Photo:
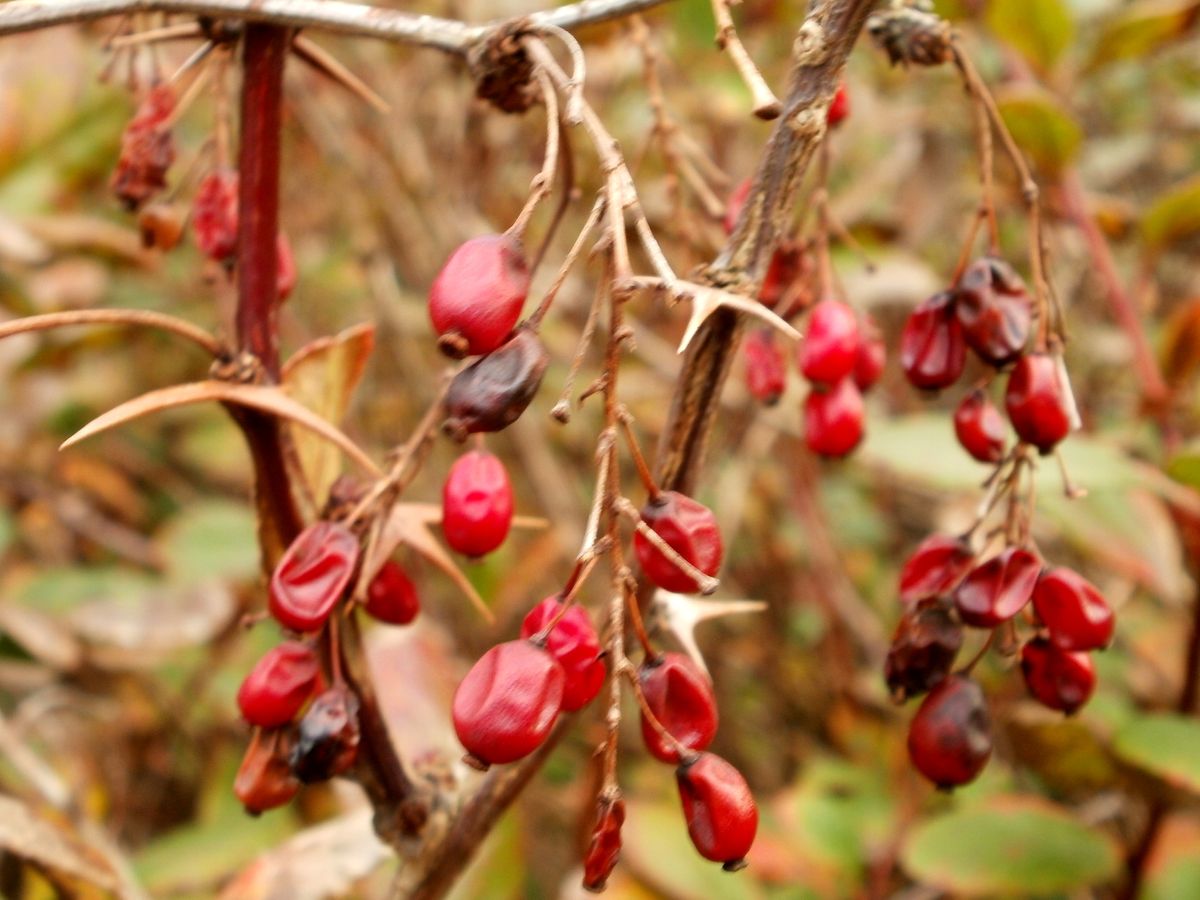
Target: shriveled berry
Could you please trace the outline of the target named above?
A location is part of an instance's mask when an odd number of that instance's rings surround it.
[[[544,742],[557,718],[561,706],[565,677],[561,665],[548,651],[526,640],[518,640],[500,644],[492,648],[477,661],[460,684],[453,699],[452,716],[457,736],[469,753],[468,762],[481,768],[517,760],[531,753]]]
[[[798,358],[800,371],[809,381],[825,385],[834,385],[853,373],[857,357],[859,335],[857,318],[854,312],[847,304],[833,300],[824,300],[814,307],[810,316],[806,333],[799,349]]]
[[[974,555],[967,543],[960,538],[935,534],[925,539],[906,560],[900,574],[899,583],[900,600],[905,603],[912,603],[928,598],[948,595],[966,575],[973,565]]]
[[[753,845],[758,825],[758,811],[749,787],[740,772],[725,760],[711,753],[702,753],[693,760],[686,761],[677,768],[676,776],[689,836],[700,855],[709,860],[722,863],[726,871],[735,871],[745,866],[745,857]]]
[[[567,609],[546,636],[546,649],[562,666],[564,673],[562,709],[571,713],[580,709],[595,699],[603,684],[606,671],[601,656],[600,642],[586,610],[575,604]],[[524,618],[520,633],[522,638],[530,638],[538,634],[562,612],[562,604],[557,596],[549,596],[539,603]]]
[[[748,390],[755,399],[767,406],[776,404],[786,388],[786,365],[783,351],[777,346],[773,331],[769,328],[751,330],[744,343],[745,363],[745,377]]]
[[[582,885],[587,891],[602,892],[619,859],[621,847],[621,831],[625,818],[625,803],[620,797],[601,797],[598,803],[597,817],[590,841],[584,857],[584,873]]]
[[[746,178],[737,185],[731,193],[727,201],[725,216],[723,220],[723,226],[726,234],[732,234],[741,213],[749,196],[753,183],[752,178]]]
[[[288,760],[289,746],[282,732],[264,732],[249,744],[234,780],[234,793],[249,814],[256,816],[267,810],[279,807],[291,801],[299,791],[300,783],[291,770]]]
[[[223,263],[231,260],[236,250],[239,219],[238,206],[238,173],[232,169],[218,168],[206,175],[198,185],[193,199],[192,218],[192,228],[196,243],[201,252],[210,259]]]
[[[838,87],[827,110],[826,118],[828,127],[832,128],[837,126],[850,114],[850,100],[848,90],[843,81]]]
[[[1064,651],[1046,639],[1036,638],[1023,645],[1021,653],[1021,668],[1026,685],[1031,695],[1044,706],[1070,715],[1086,704],[1093,692],[1096,680],[1094,665],[1089,653]]]
[[[955,314],[953,298],[949,292],[943,292],[927,299],[917,306],[908,318],[901,334],[900,345],[900,363],[909,381],[916,387],[928,390],[938,390],[953,384],[963,372],[966,356],[966,344],[961,325]]]
[[[923,603],[904,612],[894,633],[885,663],[885,679],[893,698],[898,702],[924,693],[947,677],[963,642],[963,629],[952,617],[944,603],[933,601]]]
[[[642,508],[640,515],[645,524],[681,557],[702,573],[714,577],[718,571],[723,557],[722,537],[713,513],[701,503],[677,491],[662,491]],[[692,576],[684,572],[647,538],[639,532],[634,535],[634,547],[640,565],[650,580],[660,588],[677,593],[696,593],[700,587]]]
[[[996,258],[985,258],[975,262],[966,270],[955,289],[955,310],[967,343],[983,361],[997,367],[1008,365],[1019,356],[1028,341],[1032,319],[1032,309],[1030,299],[1021,280],[1008,264]]]
[[[288,299],[294,290],[298,279],[298,274],[294,256],[291,245],[285,234],[280,232],[277,237],[277,279],[276,284],[278,300],[282,302]]]
[[[975,567],[955,589],[953,600],[963,622],[968,625],[981,628],[993,628],[1015,616],[1028,604],[1041,572],[1041,562],[1031,551],[1017,547],[1007,547],[997,555]]]
[[[1050,640],[1061,649],[1067,651],[1083,651],[1104,648],[1111,642],[1114,628],[1113,612],[1099,591],[1086,579],[1067,567],[1057,567],[1044,572],[1034,588],[1032,600],[1038,616],[1046,627]]]
[[[549,358],[544,346],[536,334],[528,328],[522,327],[504,345],[478,360],[455,376],[448,389],[445,402],[447,417],[442,426],[446,433],[461,442],[471,433],[500,431],[516,421],[532,401],[541,383]]]
[[[955,434],[961,446],[978,462],[995,464],[1003,458],[1005,439],[1005,422],[999,411],[982,390],[975,390],[965,396],[955,411],[954,418]]]
[[[117,198],[130,210],[135,210],[166,186],[166,174],[175,157],[174,141],[169,126],[169,120],[175,104],[174,90],[170,84],[162,83],[153,87],[146,93],[122,135],[120,155],[109,184]]]
[[[342,524],[319,520],[302,531],[279,560],[270,580],[269,606],[272,616],[285,627],[298,632],[311,632],[320,628],[343,595],[357,564],[359,549],[358,539]]]
[[[411,623],[419,612],[420,606],[419,597],[415,585],[401,566],[393,560],[387,560],[368,585],[365,607],[369,615],[378,620],[392,625],[403,625]]]
[[[910,758],[919,771],[937,786],[945,789],[968,783],[976,778],[990,757],[992,749],[991,723],[984,695],[978,684],[963,675],[953,675],[934,688],[922,702],[910,724],[907,742]]]
[[[868,316],[859,330],[859,337],[854,366],[853,377],[856,385],[861,392],[866,392],[878,382],[883,373],[886,360],[886,345],[877,327],[871,318]]]
[[[344,773],[354,764],[360,739],[358,719],[359,700],[345,685],[335,685],[318,696],[300,721],[298,732],[289,760],[293,773],[304,783],[320,782]]]
[[[296,641],[287,641],[269,650],[255,665],[242,682],[237,695],[237,702],[243,717],[249,724],[265,728],[275,728],[291,722],[316,689],[321,675],[319,660],[310,646]]]
[[[1058,366],[1053,356],[1043,353],[1034,353],[1020,358],[1009,378],[1005,399],[1005,404],[1009,419],[1021,440],[1033,445],[1045,456],[1069,433],[1071,425],[1064,385],[1061,381]]]
[[[434,280],[429,293],[429,310],[434,329],[440,337],[439,348],[452,357],[487,354],[500,347],[508,338],[519,317],[529,289],[530,275],[523,248],[519,240],[507,234],[494,234],[473,238],[460,245],[450,256]]]
[[[455,550],[470,557],[482,556],[498,548],[509,532],[513,516],[513,493],[506,469],[498,457],[486,451],[473,450],[460,457],[451,468],[443,488],[443,531],[448,544]]]
[[[641,665],[639,679],[647,707],[657,720],[678,743],[689,750],[703,750],[710,744],[716,733],[719,718],[716,701],[709,678],[688,656],[676,652],[667,652]],[[664,762],[677,763],[681,759],[675,746],[660,733],[643,713],[640,721],[644,741],[651,754]]]
[[[182,237],[184,225],[184,214],[178,206],[165,202],[156,201],[147,204],[140,209],[137,220],[142,246],[147,249],[156,248],[165,252],[178,245]]]
[[[833,458],[843,457],[855,449],[861,441],[864,433],[864,406],[862,397],[852,378],[845,378],[836,385],[824,390],[815,387],[807,396],[804,403],[804,440],[809,449],[822,456]]]

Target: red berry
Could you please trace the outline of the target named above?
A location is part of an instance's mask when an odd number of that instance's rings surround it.
[[[557,660],[546,650],[524,639],[498,644],[478,660],[458,687],[452,702],[452,716],[457,736],[470,755],[468,761],[483,768],[493,764],[512,762],[531,753],[545,741],[557,717],[562,704],[564,672]]]
[[[726,212],[723,223],[726,234],[732,234],[737,222],[751,191],[753,182],[751,178],[747,178],[738,184],[731,193],[727,201]]]
[[[260,659],[242,682],[237,695],[237,702],[243,717],[249,724],[265,728],[275,728],[291,722],[313,693],[322,675],[317,656],[309,646],[295,641],[289,641],[271,649]]]
[[[861,392],[866,392],[877,383],[882,375],[886,360],[886,344],[873,321],[867,316],[864,326],[860,328],[858,344],[856,352],[853,376],[856,385]]]
[[[440,337],[439,347],[449,355],[456,357],[487,354],[501,346],[507,339],[519,317],[529,289],[530,275],[522,246],[516,238],[502,234],[477,237],[465,242],[452,253],[434,280],[429,293],[429,311],[434,328]]]
[[[345,685],[335,685],[318,696],[301,719],[295,743],[288,758],[293,772],[303,783],[313,783],[327,780],[345,772],[354,764],[360,739],[358,719],[359,700]]]
[[[947,607],[939,601],[923,603],[905,611],[892,638],[885,664],[885,680],[894,699],[900,702],[923,693],[942,681],[948,675],[963,641],[963,629],[951,616]]]
[[[942,789],[966,784],[975,779],[986,763],[992,751],[991,725],[984,695],[978,684],[961,675],[954,675],[939,684],[925,698],[910,724],[907,743],[911,760],[923,775]]]
[[[239,219],[238,206],[238,173],[225,167],[213,171],[203,178],[197,187],[193,201],[192,226],[197,246],[206,257],[218,262],[226,262],[232,258],[236,250]]]
[[[443,531],[448,544],[455,550],[470,557],[483,556],[500,546],[508,534],[513,516],[513,493],[506,469],[498,457],[486,451],[474,450],[461,456],[451,468],[443,488]]]
[[[625,819],[625,804],[621,798],[602,798],[599,802],[596,822],[584,859],[583,888],[593,892],[600,892],[605,888],[607,880],[619,859],[621,847],[621,829]]]
[[[974,556],[969,546],[961,539],[943,535],[931,535],[922,542],[905,562],[900,574],[899,585],[901,602],[912,603],[928,598],[944,596],[954,589],[972,567]]]
[[[344,525],[319,520],[302,531],[279,560],[270,580],[269,606],[272,616],[285,627],[298,632],[316,631],[322,626],[343,594],[355,569],[359,551],[358,539]]]
[[[529,405],[536,394],[549,360],[546,350],[536,333],[522,326],[503,346],[483,357],[455,375],[448,389],[445,402],[447,418],[442,425],[444,432],[462,442],[471,433],[500,431],[516,421]]]
[[[745,866],[745,857],[754,842],[758,823],[758,811],[748,785],[739,771],[722,758],[710,753],[704,753],[677,767],[676,776],[689,836],[700,855],[709,860],[723,863],[725,870],[734,871]]]
[[[975,390],[965,396],[955,411],[954,418],[955,434],[961,446],[978,462],[996,464],[1004,457],[1005,423],[999,411],[982,390]]]
[[[288,748],[281,732],[267,732],[250,744],[245,753],[234,781],[234,792],[249,814],[256,816],[267,810],[287,804],[297,793],[301,785],[292,772],[288,760]]]
[[[1007,263],[992,257],[976,261],[968,268],[955,289],[955,309],[967,342],[983,361],[997,367],[1005,366],[1019,356],[1028,340],[1032,318],[1031,304],[1023,283]]]
[[[295,288],[298,278],[295,260],[291,245],[285,234],[281,232],[277,238],[277,291],[279,303],[287,300]]]
[[[849,454],[861,442],[864,432],[864,406],[862,397],[852,378],[846,378],[827,390],[813,389],[804,401],[804,439],[809,449],[821,456],[839,458]]]
[[[365,607],[369,615],[382,622],[395,625],[404,625],[412,622],[420,610],[419,597],[414,584],[400,565],[393,560],[387,560],[368,585]]]
[[[1095,670],[1090,655],[1084,652],[1070,652],[1062,650],[1049,641],[1041,638],[1036,638],[1023,645],[1021,653],[1021,668],[1027,688],[1033,697],[1048,708],[1071,714],[1086,704],[1095,687]]]
[[[999,554],[974,568],[955,590],[953,599],[962,621],[968,625],[981,628],[993,628],[1019,613],[1029,602],[1041,571],[1041,561],[1032,553],[1019,547],[1008,547]]]
[[[758,295],[759,302],[769,308],[774,308],[793,285],[806,271],[807,261],[803,245],[796,241],[786,240],[781,242],[773,254]]]
[[[759,402],[769,406],[776,404],[786,387],[786,365],[783,351],[776,345],[773,332],[770,328],[751,330],[744,343],[745,361],[745,376],[748,390]]]
[[[562,709],[571,713],[580,709],[595,699],[603,684],[606,670],[602,660],[599,639],[586,611],[582,607],[575,605],[568,608],[545,638],[547,650],[563,668],[564,678]],[[522,638],[530,638],[542,631],[561,611],[562,605],[557,595],[546,598],[533,608],[524,618],[520,634]]]
[[[1048,632],[1050,640],[1059,648],[1066,651],[1083,651],[1103,648],[1111,642],[1114,628],[1114,614],[1101,594],[1091,583],[1069,568],[1057,567],[1043,573],[1034,589],[1032,598],[1035,610]]]
[[[662,491],[642,508],[640,515],[645,524],[686,561],[706,575],[715,576],[719,570],[723,556],[722,538],[713,513],[704,505],[685,495],[674,491]],[[700,588],[694,578],[684,572],[647,538],[637,531],[634,537],[634,548],[641,567],[653,583],[666,590],[678,593],[696,593]]]
[[[703,750],[712,742],[718,726],[718,711],[710,680],[690,658],[680,653],[666,652],[642,665],[639,676],[643,696],[650,711],[667,732],[682,746],[691,750]],[[675,746],[654,728],[643,712],[641,719],[641,730],[646,746],[653,756],[667,763],[679,763],[680,757]]]
[[[174,142],[167,122],[175,106],[174,90],[169,83],[154,85],[146,94],[122,135],[120,156],[110,182],[111,188],[118,199],[130,210],[135,210],[166,186],[166,174],[175,157]]]
[[[839,84],[827,110],[827,124],[829,128],[837,127],[850,113],[850,101],[847,87],[844,82]]]
[[[854,311],[846,304],[839,301],[826,300],[819,303],[813,308],[804,339],[800,346],[798,356],[800,371],[809,381],[825,385],[834,385],[853,373],[855,366],[859,341],[858,323]]]
[[[910,315],[902,331],[900,342],[900,363],[910,383],[921,389],[938,390],[953,384],[961,374],[965,365],[966,345],[960,322],[955,315],[952,294],[940,293],[920,303]]]
[[[1033,445],[1045,456],[1069,433],[1071,425],[1064,385],[1061,381],[1058,364],[1052,356],[1041,352],[1020,357],[1009,378],[1005,399],[1008,416],[1021,440]]]

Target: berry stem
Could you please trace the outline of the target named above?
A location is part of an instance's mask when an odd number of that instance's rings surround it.
[[[658,499],[660,492],[649,469],[632,428],[632,417],[622,404],[616,413],[640,479],[647,492],[650,502],[654,502]]]

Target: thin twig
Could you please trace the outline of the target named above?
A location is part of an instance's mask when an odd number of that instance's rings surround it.
[[[727,52],[742,79],[751,93],[752,97],[754,116],[764,120],[776,119],[782,111],[783,105],[768,85],[741,42],[732,19],[730,8],[730,0],[712,0],[712,8],[717,27],[716,40],[717,47]]]

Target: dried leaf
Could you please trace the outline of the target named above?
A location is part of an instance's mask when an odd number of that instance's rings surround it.
[[[1166,324],[1162,355],[1164,376],[1171,385],[1177,388],[1192,378],[1200,368],[1200,296],[1185,302],[1175,309]]]
[[[34,658],[59,671],[74,671],[83,663],[83,650],[79,643],[56,617],[20,604],[6,602],[0,604],[0,631],[18,644]]]
[[[44,872],[62,889],[74,897],[102,896],[115,890],[116,880],[111,872],[69,833],[62,827],[37,814],[31,807],[11,797],[0,795],[0,848]]]

